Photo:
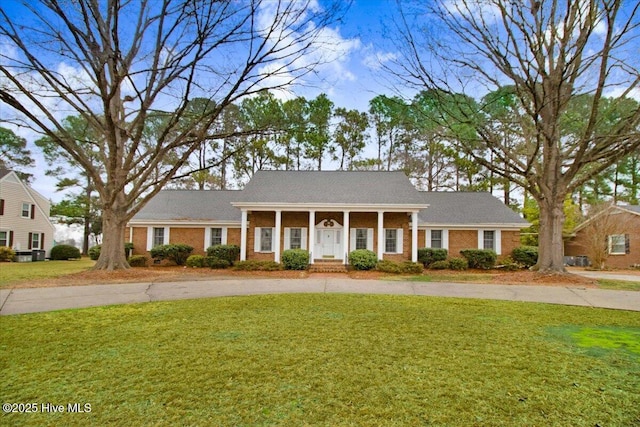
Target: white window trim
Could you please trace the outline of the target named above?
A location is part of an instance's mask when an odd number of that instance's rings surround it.
[[[163,244],[168,244],[170,240],[169,238],[170,234],[170,227],[162,227],[151,226],[147,227],[147,251],[150,251],[153,247],[153,239],[154,229],[157,228],[164,228]]]
[[[255,227],[254,234],[254,253],[274,253],[275,233],[275,227]],[[267,251],[263,251],[261,247],[261,230],[264,228],[272,229],[271,248]]]
[[[21,218],[29,219],[33,219],[31,217],[32,208],[33,204],[29,202],[22,202],[21,207]],[[24,206],[27,205],[28,207],[26,217],[24,214]]]
[[[494,231],[494,250],[497,255],[501,255],[501,230],[493,229],[478,229],[478,249],[484,249],[484,231]]]
[[[222,245],[226,245],[228,241],[228,227],[220,226],[212,226],[210,227],[206,227],[205,229],[204,240],[204,250],[206,251],[207,248],[211,246],[212,229],[215,228],[221,228],[222,230],[222,234],[221,243]]]
[[[607,236],[608,238],[608,254],[611,255],[626,255],[626,238],[625,234],[616,234]],[[621,237],[622,239],[622,251],[620,252],[613,252],[613,238],[616,237]]]
[[[432,248],[431,244],[432,238],[431,234],[432,230],[438,230],[442,231],[442,248],[440,249],[446,249],[448,252],[449,248],[449,231],[448,229],[440,228],[428,228],[427,230],[426,228],[425,243],[425,247],[428,248]]]
[[[43,233],[39,232],[30,232],[31,238],[31,242],[28,242],[28,243],[32,250],[40,250],[42,246],[41,238]],[[36,237],[37,235],[37,245],[34,244],[34,237]]]
[[[6,233],[6,245],[1,245],[0,243],[0,246],[4,246],[9,247],[10,235],[10,231],[8,230],[3,230],[5,229],[1,230],[0,229],[0,233]]]
[[[307,250],[307,240],[308,228],[304,227],[284,227],[284,250],[288,250],[291,249],[291,229],[301,229],[301,248],[299,249]]]
[[[363,229],[366,227],[355,227],[350,229],[350,250],[352,251],[356,249],[356,229]],[[373,251],[374,245],[373,239],[374,233],[374,228],[366,228],[367,232],[367,250]],[[381,237],[384,238],[384,236]]]
[[[387,254],[403,254],[403,229],[401,228],[394,229],[392,230],[396,230],[396,251],[394,252],[387,252],[386,249],[386,231],[391,229],[385,228],[384,231],[384,249],[385,249],[384,253]]]

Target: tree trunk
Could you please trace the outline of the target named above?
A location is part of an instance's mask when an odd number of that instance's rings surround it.
[[[103,211],[103,240],[99,258],[92,270],[106,270],[110,271],[130,268],[126,258],[124,247],[125,239],[125,228],[129,218],[126,215],[126,211],[112,207],[106,207]]]
[[[566,271],[564,267],[564,254],[563,227],[565,219],[563,209],[564,199],[557,197],[552,199],[544,198],[538,201],[540,209],[539,248],[538,263],[531,269],[544,273],[562,273]]]

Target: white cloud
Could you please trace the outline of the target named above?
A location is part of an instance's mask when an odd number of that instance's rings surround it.
[[[393,52],[382,52],[378,51],[371,54],[366,55],[363,60],[363,64],[368,68],[372,70],[376,71],[382,68],[385,64],[398,58],[398,54]]]

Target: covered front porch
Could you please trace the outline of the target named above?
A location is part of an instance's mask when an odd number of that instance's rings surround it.
[[[241,260],[253,259],[272,260],[280,263],[282,251],[289,249],[303,249],[309,251],[311,264],[321,261],[338,261],[342,264],[348,264],[348,253],[356,249],[367,249],[376,252],[378,259],[406,260],[417,261],[418,236],[418,207],[411,208],[394,206],[383,209],[358,206],[341,207],[337,210],[335,206],[284,206],[280,208],[263,207],[255,206],[238,206],[241,211]]]

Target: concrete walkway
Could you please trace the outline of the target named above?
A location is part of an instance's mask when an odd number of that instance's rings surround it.
[[[373,280],[358,280],[337,277],[292,279],[253,279],[221,278],[213,280],[77,286],[41,288],[0,289],[0,315],[6,315],[98,306],[156,301],[245,295],[296,293],[354,293],[434,296],[534,302],[640,311],[640,292],[606,290],[570,287],[465,284],[461,283],[429,283]]]

